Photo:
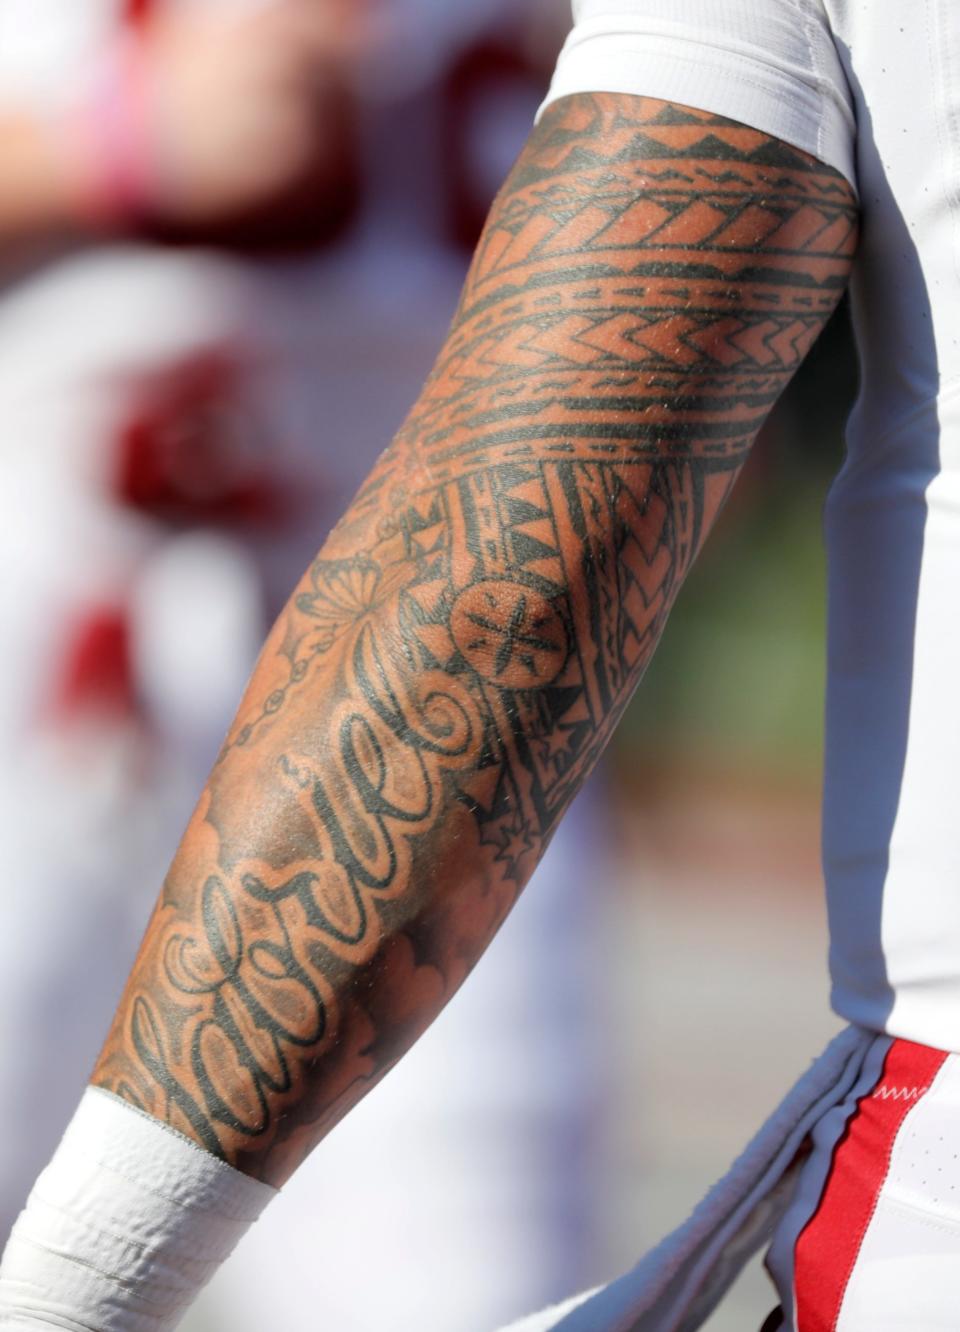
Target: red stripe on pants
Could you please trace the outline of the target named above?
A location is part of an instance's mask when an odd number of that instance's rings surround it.
[[[947,1057],[945,1053],[902,1040],[894,1040],[887,1054],[881,1076],[874,1088],[862,1097],[835,1152],[821,1202],[797,1241],[794,1258],[794,1286],[797,1303],[797,1332],[833,1332],[837,1325],[844,1295],[881,1189],[888,1172],[894,1140],[907,1114],[921,1099]]]

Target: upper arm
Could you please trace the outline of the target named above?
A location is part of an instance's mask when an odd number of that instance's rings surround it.
[[[546,449],[553,442],[584,461],[690,452],[712,458],[740,454],[824,325],[846,285],[856,241],[856,204],[851,188],[836,170],[760,132],[708,113],[623,94],[579,94],[550,105],[494,205],[472,266],[449,338],[410,423],[430,464],[477,457],[490,466],[522,445]]]

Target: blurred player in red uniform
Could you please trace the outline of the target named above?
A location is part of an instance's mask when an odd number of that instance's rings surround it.
[[[3,659],[0,704],[5,863],[13,879],[27,874],[51,798],[60,810],[65,830],[31,872],[30,898],[15,893],[5,902],[0,937],[0,1118],[9,1130],[0,1145],[0,1227],[6,1231],[96,1048],[93,1034],[109,1008],[141,929],[138,887],[190,803],[190,789],[213,756],[262,634],[265,584],[298,538],[288,495],[316,490],[316,451],[302,448],[288,423],[275,367],[290,360],[276,336],[285,299],[268,264],[189,243],[233,234],[266,241],[298,222],[304,236],[327,223],[305,192],[336,200],[351,196],[349,60],[357,35],[337,6],[287,3],[240,7],[53,3],[40,12],[12,1],[0,6],[0,409],[6,424],[0,454],[5,513],[0,542],[8,577],[0,588]],[[32,1055],[53,1025],[58,1034],[57,1077],[46,1077]],[[37,931],[49,941],[50,966],[36,966]],[[203,586],[218,606],[213,619],[195,596]],[[89,939],[88,963],[78,966],[77,938]]]
[[[3,746],[16,768],[5,797],[7,866],[33,888],[3,913],[4,1066],[0,1072],[6,1134],[0,1154],[0,1189],[10,1222],[95,1056],[94,1044],[142,927],[142,911],[201,771],[209,764],[252,659],[264,608],[295,565],[305,516],[323,523],[314,482],[320,464],[326,501],[354,485],[365,439],[372,454],[399,414],[454,302],[458,260],[429,240],[430,214],[404,249],[396,243],[396,204],[376,184],[387,163],[368,163],[376,202],[366,222],[391,244],[361,244],[363,298],[342,270],[356,259],[257,261],[235,248],[200,252],[189,240],[269,245],[328,230],[352,193],[344,49],[354,50],[355,34],[319,23],[314,6],[170,6],[122,16],[110,5],[51,13],[41,31],[13,26],[4,47],[2,139],[15,181],[0,227],[10,281],[0,311],[2,410],[20,447],[7,458],[7,561],[20,572],[2,602],[9,652],[4,693],[12,708]],[[576,879],[587,846],[565,831],[549,879],[487,969],[489,980],[421,1052],[418,1063],[367,1116],[366,1132],[402,1137],[412,1172],[430,1140],[438,1182],[410,1206],[401,1176],[388,1188],[377,1167],[350,1169],[351,1142],[328,1164],[317,1162],[283,1212],[287,1241],[266,1245],[253,1283],[244,1262],[212,1290],[198,1318],[258,1321],[264,1274],[301,1244],[319,1178],[347,1221],[390,1239],[389,1286],[329,1298],[343,1326],[376,1326],[399,1301],[422,1326],[446,1330],[464,1308],[489,1321],[566,1286],[557,1253],[580,1233],[571,1202],[583,1188],[581,1173],[556,1167],[595,1091],[572,1072],[585,1067],[586,1021],[558,1014],[536,977],[549,956],[586,947]],[[408,88],[443,66],[448,38],[390,77]],[[341,1226],[311,1220],[309,1241],[341,1246],[342,1291],[355,1261]],[[374,400],[355,351],[369,322],[376,323],[379,373]],[[447,1279],[425,1299],[412,1258],[427,1249],[443,1259]],[[456,1068],[487,1088],[482,1125],[452,1086]],[[67,833],[34,861],[51,799]],[[493,1011],[516,1012],[509,1040],[484,1038]],[[309,1315],[292,1291],[282,1317],[291,1329]],[[417,23],[404,36],[409,56],[437,25]],[[508,1170],[484,1170],[480,1153],[507,1152]],[[483,20],[476,11],[447,25],[470,32]],[[47,941],[43,961],[32,948],[39,932]],[[43,1051],[58,1051],[55,1078]],[[405,1249],[390,1217],[402,1217]],[[317,419],[337,424],[318,438]]]

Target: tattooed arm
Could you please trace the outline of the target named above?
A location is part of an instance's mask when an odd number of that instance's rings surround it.
[[[413,412],[298,587],[268,641],[231,733],[177,855],[92,1080],[171,1124],[248,1173],[278,1184],[415,1039],[460,985],[513,904],[565,808],[596,760],[651,655],[674,597],[770,407],[834,309],[847,277],[857,229],[852,192],[836,172],[763,135],[710,115],[623,95],[576,96],[550,107],[493,207],[443,353]]]

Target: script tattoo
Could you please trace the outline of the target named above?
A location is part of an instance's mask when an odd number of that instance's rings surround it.
[[[833,310],[847,278],[857,230],[851,190],[834,171],[769,138],[720,118],[644,99],[603,95],[568,98],[549,109],[494,206],[445,347],[414,411],[307,573],[272,633],[237,720],[177,856],[94,1078],[249,1172],[278,1182],[409,1045],[463,980],[515,900],[562,813],[598,756],[652,653],[677,590],[769,409]]]

